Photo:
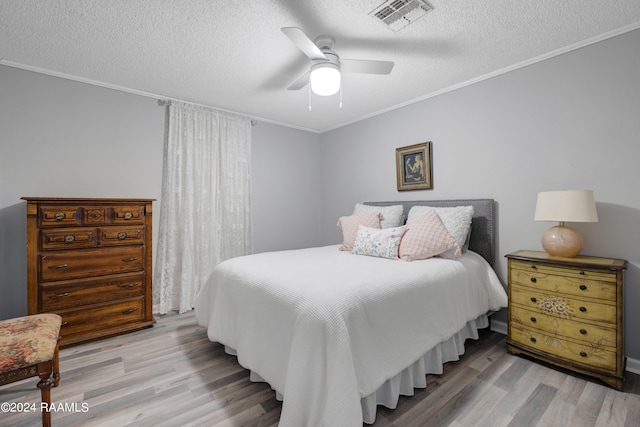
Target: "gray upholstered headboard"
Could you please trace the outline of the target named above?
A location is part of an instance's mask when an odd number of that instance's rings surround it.
[[[478,253],[492,265],[494,264],[495,256],[495,226],[496,219],[493,199],[459,199],[457,200],[406,201],[384,202],[363,202],[367,205],[378,206],[403,205],[404,209],[404,224],[409,211],[412,206],[454,207],[455,206],[474,206],[474,212],[469,247],[473,251]]]

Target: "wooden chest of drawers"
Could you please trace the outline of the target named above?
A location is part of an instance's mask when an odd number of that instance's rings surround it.
[[[128,332],[151,326],[154,321],[152,313],[152,199],[88,199],[23,197],[27,202],[27,258],[28,314],[52,312],[62,315],[61,346],[69,345]]]
[[[596,377],[620,391],[623,386],[626,359],[624,355],[623,336],[623,272],[627,264],[625,260],[593,257],[560,258],[551,256],[544,252],[530,251],[519,251],[508,255],[508,336],[507,340],[508,350],[511,354],[525,354],[558,366]]]

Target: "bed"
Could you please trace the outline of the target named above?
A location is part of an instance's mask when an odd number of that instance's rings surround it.
[[[227,260],[217,266],[200,292],[195,312],[198,323],[206,327],[209,340],[224,344],[226,352],[236,355],[240,364],[251,372],[251,381],[266,381],[283,403],[280,426],[355,426],[374,422],[378,404],[394,409],[400,395],[412,395],[414,388],[426,388],[426,373],[440,374],[444,363],[456,360],[463,354],[465,339],[478,339],[478,329],[489,327],[489,314],[506,306],[506,294],[492,267],[495,255],[495,213],[493,199],[463,200],[400,202],[371,202],[363,204],[371,210],[402,206],[402,224],[413,206],[451,207],[472,206],[471,232],[467,241],[468,249],[456,260],[435,257],[411,262],[358,255],[339,249],[339,245],[255,254]]]

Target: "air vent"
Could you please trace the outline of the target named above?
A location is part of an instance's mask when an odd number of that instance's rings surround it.
[[[373,18],[382,23],[393,31],[397,31],[405,27],[414,22],[432,10],[434,8],[424,0],[388,0],[369,13]]]

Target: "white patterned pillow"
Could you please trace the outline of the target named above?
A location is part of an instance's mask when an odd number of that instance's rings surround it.
[[[403,205],[383,206],[374,206],[357,203],[354,208],[353,214],[356,215],[369,212],[380,212],[382,215],[381,228],[389,228],[401,226],[403,215]]]
[[[423,215],[430,210],[434,210],[438,215],[446,228],[456,241],[463,252],[466,251],[465,243],[471,231],[471,224],[474,211],[473,206],[441,207],[419,206],[413,206],[409,212],[407,222],[407,226],[416,219]],[[457,258],[456,251],[451,250],[439,255],[445,258]]]
[[[370,228],[365,226],[359,225],[357,235],[351,254],[364,255],[393,259],[399,259],[399,249],[403,235],[406,229],[405,226],[391,228],[381,229]]]
[[[407,226],[407,230],[402,239],[399,252],[400,258],[406,261],[410,261],[430,258],[451,250],[461,256],[460,248],[458,244],[448,231],[438,215],[433,209],[418,218],[413,220],[411,224]]]
[[[377,212],[370,212],[358,215],[344,216],[338,220],[337,225],[342,228],[343,236],[343,243],[338,249],[344,251],[351,251],[357,235],[359,225],[363,225],[368,227],[380,229],[381,213]]]

